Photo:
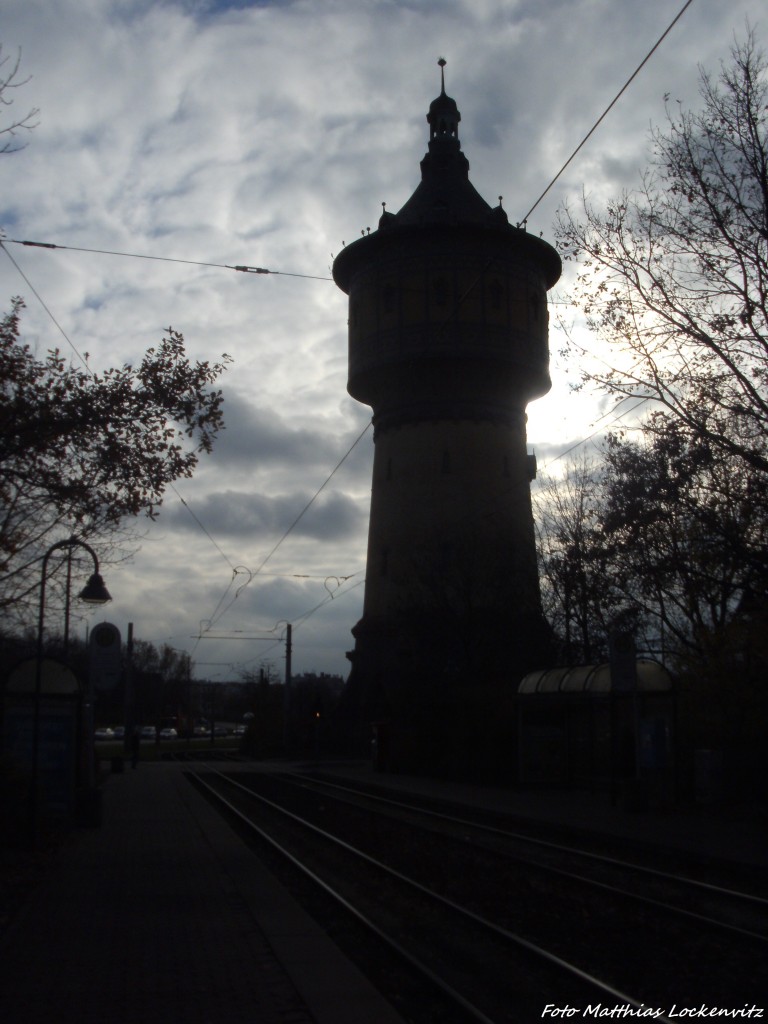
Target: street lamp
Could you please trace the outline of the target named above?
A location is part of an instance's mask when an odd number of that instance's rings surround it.
[[[44,642],[45,598],[49,559],[57,551],[66,549],[70,560],[73,548],[83,548],[88,552],[93,561],[94,570],[87,583],[79,595],[80,599],[87,603],[95,605],[107,603],[111,597],[99,572],[98,558],[94,550],[85,542],[74,537],[57,542],[48,549],[42,559],[36,656],[32,746],[32,777],[30,799],[30,833],[34,844],[37,838],[40,779],[40,748],[43,652]],[[68,634],[69,622],[70,586],[70,573],[68,564],[65,600],[66,615],[65,620],[65,629]]]

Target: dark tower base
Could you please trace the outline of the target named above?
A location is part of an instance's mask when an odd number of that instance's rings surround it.
[[[511,781],[515,766],[516,719],[514,705],[515,682],[525,673],[551,661],[550,630],[543,616],[534,614],[511,622],[498,616],[483,622],[405,620],[400,627],[376,627],[361,619],[352,631],[356,642],[344,699],[356,751],[365,755],[373,737],[378,732],[378,769],[480,781]],[[472,668],[467,667],[468,652],[460,637],[468,632],[483,649],[473,653]]]

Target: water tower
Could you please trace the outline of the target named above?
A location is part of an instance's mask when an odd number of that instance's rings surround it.
[[[530,490],[536,463],[526,441],[526,404],[550,390],[547,292],[560,277],[561,265],[556,249],[523,227],[511,225],[501,204],[491,207],[471,185],[458,131],[461,117],[455,101],[446,94],[441,60],[441,92],[428,109],[429,149],[421,163],[421,184],[396,214],[384,209],[376,229],[345,246],[332,265],[335,282],[349,297],[349,394],[372,408],[375,447],[363,616],[353,630],[348,700],[358,724],[383,722],[395,767],[414,766],[415,751],[457,742],[460,731],[483,734],[476,719],[496,715],[500,700],[528,670],[544,663],[548,635],[541,611]]]

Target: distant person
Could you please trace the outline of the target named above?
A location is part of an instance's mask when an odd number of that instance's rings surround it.
[[[136,769],[138,764],[140,748],[140,732],[137,726],[132,731],[130,742],[131,760],[133,769]]]

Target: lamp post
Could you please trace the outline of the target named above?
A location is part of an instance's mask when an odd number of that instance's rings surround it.
[[[36,654],[32,746],[32,775],[30,799],[30,832],[34,846],[37,839],[40,781],[40,756],[42,685],[42,675],[46,586],[49,560],[56,551],[67,550],[69,563],[71,559],[72,550],[77,547],[86,550],[93,560],[94,571],[78,597],[87,603],[97,605],[107,603],[111,597],[99,572],[99,563],[96,553],[87,543],[74,537],[54,543],[46,552],[42,560]],[[65,628],[68,634],[71,578],[68,564],[65,599],[66,617]],[[68,644],[67,636],[64,644]]]

